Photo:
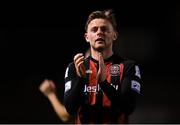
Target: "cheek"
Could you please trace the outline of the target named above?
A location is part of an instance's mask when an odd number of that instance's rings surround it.
[[[89,34],[89,40],[91,40],[91,41],[95,39],[95,38],[93,34]]]
[[[106,37],[108,40],[113,40],[114,38],[113,39],[112,35],[110,35]]]
[[[110,33],[112,34],[107,35],[108,37],[108,39],[113,40],[114,40],[114,34]]]

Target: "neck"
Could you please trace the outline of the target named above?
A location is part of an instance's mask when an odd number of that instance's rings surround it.
[[[103,59],[106,59],[112,56],[113,54],[113,52],[111,48],[104,50],[101,52],[103,56]],[[99,60],[99,57],[98,56],[100,52],[95,50],[92,48],[91,49],[91,54],[92,58],[96,59],[94,60]]]

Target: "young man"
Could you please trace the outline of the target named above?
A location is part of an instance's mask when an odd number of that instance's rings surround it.
[[[64,102],[67,112],[71,115],[76,115],[76,123],[101,123],[105,124],[116,123],[128,123],[128,117],[133,111],[135,107],[136,96],[140,93],[140,88],[141,78],[139,68],[134,61],[126,59],[121,58],[114,54],[112,49],[113,43],[117,38],[116,23],[114,16],[111,10],[106,10],[104,11],[96,11],[91,13],[88,18],[85,29],[86,29],[85,38],[90,45],[91,56],[84,58],[83,54],[79,53],[74,56],[74,62],[69,64],[66,71],[65,78],[65,85]]]
[[[138,65],[136,65],[134,61],[122,58],[114,54],[112,49],[113,43],[117,38],[116,23],[115,18],[111,10],[107,10],[103,11],[95,11],[90,14],[86,23],[85,30],[86,30],[85,37],[86,41],[90,44],[90,51],[91,55],[87,58],[84,57],[82,53],[78,53],[78,54],[74,56],[74,62],[69,64],[66,70],[65,77],[65,83],[64,104],[68,113],[73,116],[76,116],[76,123],[93,123],[97,124],[122,123],[128,123],[128,116],[134,111],[135,105],[136,97],[140,92],[141,78]]]

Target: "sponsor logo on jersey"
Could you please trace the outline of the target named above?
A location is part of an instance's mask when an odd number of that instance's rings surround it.
[[[118,89],[118,85],[116,85],[111,84],[117,91]]]
[[[87,85],[84,86],[84,92],[97,92],[101,90],[101,89],[99,85],[99,83],[97,86],[93,86]]]
[[[115,76],[119,75],[120,71],[120,66],[117,64],[113,64],[115,65],[111,65],[110,68],[110,74],[113,76]]]
[[[136,64],[135,69],[135,76],[139,77],[140,79],[141,77],[140,71],[138,66]]]
[[[86,85],[86,83],[84,87],[84,92],[98,92],[102,89],[101,88],[99,84],[95,86]],[[118,89],[118,85],[116,85],[110,84],[117,90]]]
[[[65,92],[69,91],[71,88],[71,83],[73,82],[69,81],[65,83]]]
[[[139,82],[135,81],[136,80],[131,80],[131,89],[139,93],[140,93],[140,87],[141,87]]]

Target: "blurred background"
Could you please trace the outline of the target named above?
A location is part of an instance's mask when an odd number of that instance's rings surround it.
[[[75,1],[45,2],[32,2],[32,1],[20,3],[16,2],[1,3],[0,38],[0,108],[0,123],[61,123],[46,97],[40,93],[39,88],[40,83],[46,78],[52,79],[56,83],[59,98],[62,99],[63,89],[63,81],[65,69],[68,63],[72,61],[74,55],[79,52],[85,52],[89,45],[85,42],[84,35],[84,28],[87,17],[92,11],[112,8],[115,11],[118,25],[119,37],[114,48],[115,52],[122,56],[135,60],[140,66],[143,80],[142,89],[143,95],[138,98],[137,108],[130,118],[130,123],[180,123],[180,94],[179,90],[180,86],[180,63],[178,54],[180,51],[180,4],[171,2],[145,2],[129,1],[123,2],[114,0],[108,1],[95,1],[91,0],[85,2]]]

